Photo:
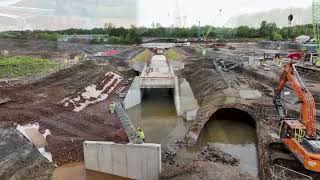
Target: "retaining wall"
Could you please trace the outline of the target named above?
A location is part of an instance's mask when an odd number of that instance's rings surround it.
[[[160,176],[161,168],[161,144],[118,144],[111,142],[86,141],[83,143],[84,151],[84,157],[85,165],[86,169],[92,170],[115,175],[128,178],[142,180],[158,180]]]
[[[123,103],[125,109],[128,109],[132,107],[141,103],[141,98],[142,96],[140,86],[140,79],[139,77],[135,77],[127,94],[126,95],[126,96]]]

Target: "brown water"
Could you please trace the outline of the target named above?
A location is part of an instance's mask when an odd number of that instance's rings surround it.
[[[258,172],[256,144],[256,137],[255,128],[251,125],[240,120],[239,121],[231,120],[220,120],[210,120],[206,125],[201,134],[195,147],[183,149],[177,154],[178,158],[187,159],[193,159],[199,152],[200,148],[209,143],[236,158],[240,159],[239,167],[244,170],[257,177]],[[173,97],[167,89],[153,89],[143,97],[142,103],[128,110],[127,112],[131,120],[136,127],[140,127],[144,130],[146,137],[146,142],[153,143],[160,143],[165,150],[168,144],[178,139],[183,139],[187,132],[188,128],[188,124],[181,118],[177,117],[174,104]]]
[[[205,126],[199,138],[196,146],[183,150],[182,155],[189,157],[193,157],[199,152],[200,148],[208,144],[212,145],[240,160],[239,167],[243,170],[249,173],[254,176],[258,176],[257,148],[256,150],[256,137],[255,128],[245,122],[238,121],[232,120],[222,120],[210,120]]]
[[[187,131],[187,125],[182,118],[178,117],[177,116],[173,99],[173,97],[169,89],[153,89],[149,92],[144,93],[143,99],[141,104],[127,110],[128,115],[135,127],[140,127],[144,131],[147,144],[148,143],[158,143],[162,145],[162,147],[166,147],[167,143],[179,139],[183,138]]]
[[[60,167],[56,169],[55,170],[51,180],[128,180],[128,178],[125,178],[117,176],[107,174],[99,172],[87,170],[85,170],[84,164],[81,162],[77,163],[71,163]]]
[[[136,127],[140,127],[144,130],[146,138],[146,142],[151,143],[158,143],[162,145],[162,149],[166,149],[168,143],[178,140],[183,139],[187,132],[189,124],[185,122],[182,118],[177,117],[174,104],[173,97],[168,89],[152,89],[149,93],[145,93],[141,104],[132,108],[127,111],[129,117],[135,126]],[[193,159],[199,152],[200,148],[208,143],[213,145],[241,160],[239,167],[244,170],[257,177],[257,171],[256,136],[254,127],[242,121],[226,120],[213,120],[208,121],[199,138],[198,143],[195,147],[183,149],[177,153],[177,158],[187,159]],[[126,179],[121,177],[106,174],[98,172],[85,170],[83,163],[72,163],[65,166],[60,167],[55,170],[52,180],[91,180]]]

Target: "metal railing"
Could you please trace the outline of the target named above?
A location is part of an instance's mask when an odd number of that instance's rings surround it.
[[[276,164],[277,165],[273,165],[272,170],[272,180],[312,180],[312,177],[306,175],[293,170]]]
[[[124,109],[121,104],[122,103],[116,102],[114,102],[115,106],[115,110],[117,114],[120,119],[120,121],[123,127],[124,128],[127,135],[130,143],[138,144],[142,144],[143,142],[139,137],[138,139],[138,135],[133,125]]]

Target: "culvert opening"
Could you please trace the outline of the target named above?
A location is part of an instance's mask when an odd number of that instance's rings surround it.
[[[162,144],[164,148],[173,139],[180,139],[185,135],[187,130],[185,126],[182,118],[178,117],[176,112],[173,94],[173,89],[165,88],[157,88],[153,89],[141,89],[142,97],[141,104],[135,106],[127,110],[128,115],[135,127],[140,127],[144,131],[146,138],[146,143],[157,143]]]
[[[197,144],[198,148],[202,147],[207,144],[214,146],[240,160],[239,167],[243,170],[255,176],[258,176],[258,167],[257,154],[256,141],[257,143],[256,134],[256,127],[254,119],[246,112],[238,109],[232,108],[224,108],[215,112],[205,125],[199,137]]]

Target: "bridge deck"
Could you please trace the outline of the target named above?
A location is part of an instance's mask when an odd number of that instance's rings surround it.
[[[142,72],[140,77],[141,85],[142,88],[174,88],[175,84],[175,79],[176,77],[172,69],[169,65],[167,61],[165,56],[161,55],[155,55],[152,59],[148,65],[146,65]]]

